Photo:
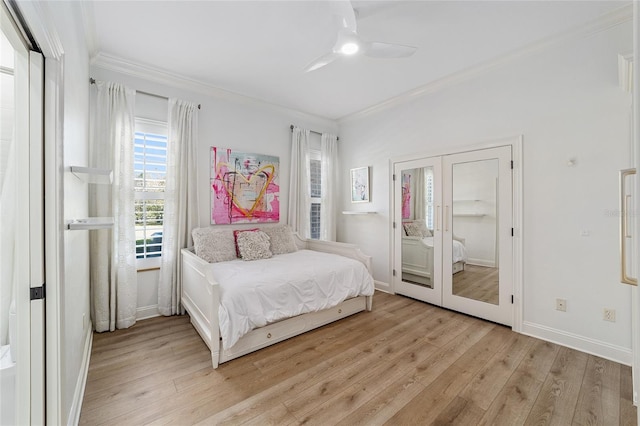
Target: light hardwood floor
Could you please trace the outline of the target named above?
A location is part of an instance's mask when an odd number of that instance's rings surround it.
[[[453,287],[452,291],[454,295],[464,297],[497,305],[499,304],[499,269],[474,265],[466,264],[464,270],[453,275]]]
[[[636,425],[636,410],[632,404],[631,368],[610,361],[512,332],[508,328],[403,297],[376,292],[373,312],[364,312],[227,363],[213,371],[208,350],[188,321],[188,317],[156,318],[139,322],[130,329],[95,335],[80,424],[87,425],[279,424],[361,425],[378,424],[401,425],[451,424],[468,425],[571,425]]]

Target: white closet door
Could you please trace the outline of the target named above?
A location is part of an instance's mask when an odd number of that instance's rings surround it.
[[[441,306],[442,300],[442,208],[441,157],[434,157],[394,163],[394,199],[393,203],[395,228],[394,237],[394,292]]]
[[[0,375],[0,424],[44,424],[44,300],[31,300],[31,287],[40,287],[43,283],[43,270],[42,149],[42,93],[43,74],[42,57],[38,54],[30,52],[3,3],[0,7],[1,38],[0,97],[1,108],[0,115],[0,208],[2,216],[0,223],[0,285],[2,305],[0,309],[0,339],[2,360]]]
[[[443,156],[443,174],[442,285],[442,305],[448,308],[502,324],[512,325],[513,313],[511,298],[513,285],[512,268],[512,196],[511,147],[507,146]]]

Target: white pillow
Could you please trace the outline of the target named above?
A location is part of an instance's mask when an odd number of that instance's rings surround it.
[[[286,225],[280,225],[276,226],[266,226],[260,229],[270,237],[270,249],[273,255],[285,254],[295,252],[298,250],[291,228]]]
[[[272,253],[270,250],[270,240],[268,235],[262,231],[252,231],[250,232],[242,232],[237,234],[237,244],[240,255],[243,260],[247,261],[261,259],[267,259],[272,257]]]
[[[216,229],[209,227],[207,228],[197,228],[192,231],[192,235],[194,243],[195,254],[199,257],[210,263],[228,261],[236,259],[233,231],[229,229]]]
[[[409,222],[404,225],[407,236],[428,237],[433,236],[430,230],[426,228],[426,224],[422,221],[416,221],[414,222]]]

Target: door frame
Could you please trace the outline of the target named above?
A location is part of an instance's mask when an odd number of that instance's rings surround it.
[[[46,296],[44,300],[46,328],[45,333],[46,369],[46,424],[77,423],[77,419],[67,419],[62,404],[63,389],[61,346],[62,342],[61,321],[61,284],[64,280],[64,252],[63,187],[64,171],[63,166],[64,114],[64,47],[56,29],[50,18],[49,5],[45,2],[20,2],[19,9],[25,25],[29,28],[44,57],[44,105],[43,109],[44,159],[43,171],[44,175],[44,202],[45,270]]]
[[[395,237],[394,221],[396,222],[394,201],[396,197],[393,176],[396,164],[416,160],[504,146],[510,146],[513,164],[512,177],[512,217],[514,232],[512,240],[512,247],[513,257],[512,261],[513,295],[513,312],[512,331],[522,332],[524,295],[523,291],[523,247],[524,225],[523,217],[524,207],[523,192],[523,135],[508,137],[491,139],[470,144],[451,144],[452,146],[435,149],[430,151],[391,158],[389,162],[389,184],[391,188],[389,203],[389,240],[391,244],[390,251],[391,255],[389,260],[390,292],[396,295],[392,271],[402,266],[396,264],[396,251],[400,249]]]

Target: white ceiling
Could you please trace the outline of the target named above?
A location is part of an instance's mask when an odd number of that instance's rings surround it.
[[[376,59],[363,56],[350,57],[310,73],[301,71],[310,61],[330,50],[335,40],[336,29],[326,1],[94,1],[86,4],[90,44],[94,54],[102,53],[140,64],[151,66],[216,87],[297,110],[335,119],[344,117],[457,72],[496,58],[527,45],[586,23],[629,2],[610,1],[353,1],[358,14],[358,34],[365,39],[418,46],[418,51],[413,57],[402,59]]]

